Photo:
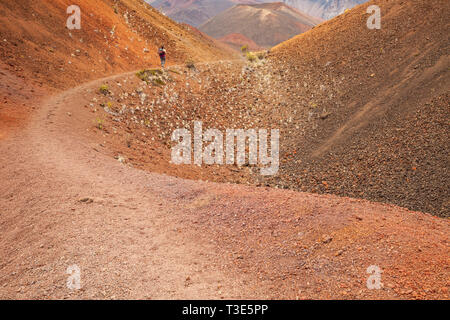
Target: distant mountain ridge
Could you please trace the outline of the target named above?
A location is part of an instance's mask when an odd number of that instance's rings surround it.
[[[197,27],[204,23],[209,19],[230,8],[238,4],[254,4],[276,2],[269,0],[144,0],[171,18],[180,23],[186,23],[191,25]],[[332,18],[357,5],[367,2],[367,0],[279,0],[286,4],[303,12],[311,16],[321,18],[327,20]]]
[[[242,50],[242,46],[247,46],[248,50],[253,51],[259,51],[263,49],[262,47],[261,47],[252,40],[239,33],[232,33],[218,39],[217,40],[223,43],[224,43],[230,47],[235,49],[239,51]]]
[[[369,0],[283,0],[283,2],[308,14],[315,17],[319,17],[323,19],[328,20],[338,15],[343,13],[346,9],[350,9],[360,4],[367,2]]]
[[[262,0],[144,0],[148,3],[174,20],[181,23],[186,23],[196,27],[225,10],[228,9],[237,4],[254,4],[268,1]]]
[[[322,20],[308,15],[281,2],[274,3],[254,4],[240,4],[228,9],[214,17],[210,19],[199,27],[200,30],[217,39],[220,39],[232,34],[239,34],[251,40],[259,46],[265,48],[271,47],[280,43],[294,36],[307,31],[316,25],[322,22]]]

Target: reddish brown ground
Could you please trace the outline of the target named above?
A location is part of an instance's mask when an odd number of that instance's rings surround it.
[[[128,156],[133,164],[141,168],[186,178],[222,182],[226,181],[325,194],[333,194],[394,204],[414,210],[445,217],[450,216],[450,174],[449,169],[450,128],[447,120],[450,116],[449,93],[450,75],[445,10],[438,9],[448,6],[447,2],[437,1],[432,5],[426,1],[416,1],[409,3],[382,2],[385,17],[382,30],[368,30],[365,23],[367,16],[364,6],[326,23],[271,50],[267,57],[255,64],[231,63],[198,64],[196,69],[177,68],[168,73],[172,79],[163,87],[142,85],[135,76],[126,84],[109,83],[113,95],[97,97],[91,108],[101,110],[100,104],[112,103],[113,107],[125,112],[117,117],[96,111],[94,117],[105,118],[106,142],[113,138],[111,150]],[[173,166],[169,164],[172,130],[181,127],[192,128],[195,120],[202,120],[205,128],[217,128],[223,131],[228,128],[280,128],[281,157],[279,175],[262,178],[257,167],[195,166]],[[411,30],[411,18],[420,16],[415,29]]]
[[[49,98],[39,109],[26,129],[2,142],[0,152],[2,156],[0,174],[6,182],[1,185],[1,241],[0,292],[2,298],[299,298],[435,298],[448,299],[449,228],[448,221],[396,207],[352,199],[232,185],[197,182],[150,173],[125,165],[101,153],[88,109],[82,106],[89,101],[84,97],[97,89],[104,80],[73,89]],[[66,288],[66,268],[76,263],[82,270],[82,290],[73,292]],[[366,268],[377,264],[382,270],[383,290],[368,290],[366,286]]]
[[[15,126],[11,121],[24,118],[29,112],[25,97],[33,93],[34,97],[42,96],[41,92],[51,93],[56,89],[66,89],[91,79],[95,79],[122,72],[160,65],[157,49],[160,45],[164,45],[169,53],[167,64],[183,64],[188,61],[208,61],[233,58],[235,54],[230,48],[218,47],[216,41],[183,25],[179,25],[142,2],[133,0],[107,1],[87,0],[80,4],[81,16],[81,30],[67,30],[66,21],[69,16],[66,12],[67,7],[73,4],[70,0],[20,1],[0,2],[0,63],[2,83],[0,87],[0,125]],[[12,90],[16,92],[15,97],[10,98]]]
[[[443,0],[387,1],[374,1],[382,10],[382,25],[380,30],[370,30],[365,26],[369,15],[365,12],[370,3],[358,7],[326,23],[320,25],[310,32],[298,36],[272,49],[269,57],[272,73],[281,79],[283,86],[277,86],[283,105],[278,108],[284,119],[291,119],[280,124],[285,152],[280,176],[271,181],[281,187],[310,192],[328,193],[394,204],[411,209],[450,218],[450,153],[450,124],[447,120],[450,116],[450,63],[448,30],[449,22],[446,14],[450,9],[450,2]]]
[[[97,298],[102,299],[146,298],[186,298],[363,299],[449,299],[449,228],[448,220],[390,205],[331,195],[321,195],[268,188],[186,180],[159,173],[206,180],[265,183],[251,180],[256,177],[245,170],[225,166],[218,168],[179,168],[168,164],[169,147],[166,135],[171,132],[170,125],[189,125],[192,119],[202,119],[207,126],[222,128],[234,120],[234,125],[245,127],[259,126],[258,117],[248,117],[256,110],[250,106],[272,106],[279,92],[258,97],[260,102],[252,100],[265,74],[264,66],[245,68],[242,61],[231,61],[197,64],[197,71],[181,66],[171,67],[173,81],[162,87],[142,84],[133,73],[121,74],[121,70],[112,68],[107,72],[119,75],[75,86],[75,82],[100,77],[96,72],[74,79],[67,72],[52,76],[45,63],[40,63],[37,74],[11,46],[2,47],[1,89],[2,117],[0,148],[0,258],[0,298],[13,299]],[[149,111],[135,113],[137,120],[127,112],[117,121],[100,107],[100,103],[112,102],[113,109],[126,103],[127,111],[140,105],[140,94],[126,99],[120,94],[138,92],[141,86],[148,95],[145,106],[158,97],[177,91],[187,103],[155,104],[154,117],[164,116],[170,120],[153,119],[149,128],[139,122],[151,116]],[[73,292],[66,287],[67,267],[75,264],[81,268],[82,290]],[[382,290],[367,290],[367,267],[377,264],[382,270]],[[106,82],[114,95],[99,95],[99,87]],[[209,108],[205,105],[237,107],[239,112]],[[272,109],[264,111],[278,121],[284,114]],[[123,165],[113,158],[120,154],[128,158]],[[273,80],[273,85],[267,93],[279,87],[280,82]],[[11,67],[9,59],[23,59]],[[96,127],[98,118],[103,121],[102,130]],[[89,59],[79,64],[88,69]],[[237,93],[228,92],[228,88],[238,88]],[[175,114],[184,115],[181,119],[171,118]],[[132,63],[122,68],[132,70]]]
[[[247,46],[249,50],[254,51],[258,51],[264,49],[258,45],[252,40],[248,38],[241,34],[235,33],[224,36],[218,40],[240,51],[241,50],[243,46]]]

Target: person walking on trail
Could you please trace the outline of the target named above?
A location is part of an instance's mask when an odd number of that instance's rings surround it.
[[[161,63],[161,67],[163,68],[165,67],[166,57],[166,49],[165,51],[164,46],[161,46],[158,51],[159,57],[160,55]]]

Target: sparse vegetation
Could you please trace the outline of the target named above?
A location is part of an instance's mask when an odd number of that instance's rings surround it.
[[[163,73],[164,72],[160,69],[150,69],[148,70],[153,76],[158,75],[162,75]]]
[[[258,58],[256,54],[255,56],[255,54],[251,52],[247,52],[246,55],[247,60],[251,62],[253,62],[257,60]]]
[[[96,121],[96,126],[99,130],[103,130],[104,126],[103,123],[104,123],[103,119],[97,118]]]
[[[266,57],[266,51],[262,50],[262,51],[253,52],[247,51],[245,54],[246,57],[248,61],[252,62],[263,61]]]
[[[266,55],[266,51],[257,51],[259,52],[255,52],[255,53],[259,60],[261,60],[265,59]]]
[[[162,86],[166,84],[163,80],[159,78],[156,78],[152,80],[152,82],[153,84],[158,86]]]
[[[118,108],[114,106],[114,104],[110,101],[109,100],[106,104],[102,103],[99,105],[104,108],[105,108],[105,111],[109,112],[108,111],[117,113],[118,112]]]
[[[141,70],[137,72],[136,75],[140,80],[145,81],[146,71],[148,70]]]
[[[144,81],[148,84],[151,83],[154,85],[158,86],[162,86],[166,84],[165,80],[171,80],[164,73],[161,69],[145,69],[136,73],[136,76],[143,81]]]
[[[246,54],[248,51],[248,45],[246,44],[247,45],[243,45],[241,48],[242,53]]]
[[[147,84],[151,82],[154,82],[154,78],[157,77],[158,79],[165,73],[160,69],[144,69],[137,72],[136,75],[139,79],[146,82]]]
[[[99,90],[101,94],[108,95],[109,93],[109,88],[107,84],[104,84],[100,86]]]
[[[159,69],[145,69],[138,71],[136,74],[137,77],[143,81],[148,81],[148,78],[150,75],[155,76],[158,74],[162,74],[162,71]]]

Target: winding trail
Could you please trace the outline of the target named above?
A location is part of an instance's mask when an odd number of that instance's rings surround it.
[[[397,207],[360,200],[245,186],[191,181],[142,171],[123,164],[99,152],[90,139],[88,113],[82,106],[87,103],[86,92],[97,88],[106,79],[100,79],[50,97],[41,105],[26,128],[1,141],[0,148],[0,231],[0,298],[79,299],[93,298],[104,299],[142,298],[146,299],[271,298],[301,299],[310,298],[448,298],[449,260],[449,221]],[[367,268],[377,264],[383,271],[383,289],[370,291],[366,286]],[[81,268],[81,290],[70,291],[66,286],[66,268],[75,264]],[[126,77],[129,73],[107,78],[111,80]]]

